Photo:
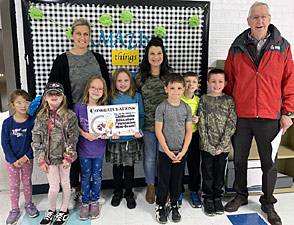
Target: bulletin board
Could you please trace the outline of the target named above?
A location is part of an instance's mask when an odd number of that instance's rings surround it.
[[[162,38],[167,54],[169,64],[175,72],[183,74],[188,71],[192,71],[198,73],[200,78],[200,86],[199,94],[206,94],[206,79],[208,63],[208,44],[209,22],[210,3],[198,1],[164,1],[160,0],[154,1],[139,0],[127,1],[117,1],[114,5],[113,1],[106,0],[102,1],[85,0],[81,1],[48,0],[30,1],[22,0],[23,19],[25,43],[25,56],[27,59],[27,79],[30,92],[33,96],[42,94],[48,79],[52,64],[57,55],[61,54],[69,50],[73,47],[73,42],[66,35],[66,28],[69,28],[75,19],[80,18],[87,18],[92,25],[91,41],[89,49],[99,53],[105,58],[110,75],[112,71],[121,66],[112,65],[111,51],[116,49],[127,50],[139,50],[140,63],[144,54],[144,50],[148,42],[155,33],[155,27],[163,27],[166,33]],[[40,10],[43,14],[43,19],[34,19],[30,16],[29,11],[32,5]],[[128,11],[132,14],[133,18],[130,23],[123,23],[120,18],[120,14],[124,11]],[[110,26],[104,26],[99,22],[100,16],[105,14],[110,15],[112,23]],[[196,16],[200,19],[197,26],[189,24],[189,19]],[[123,66],[128,68],[133,74],[138,71],[139,66]]]

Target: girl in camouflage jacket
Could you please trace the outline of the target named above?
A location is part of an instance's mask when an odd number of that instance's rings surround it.
[[[62,85],[58,83],[51,82],[46,85],[42,102],[42,107],[36,118],[34,127],[32,131],[32,147],[34,151],[36,163],[47,176],[49,184],[49,192],[48,194],[49,208],[40,224],[51,224],[51,222],[55,220],[54,225],[65,224],[69,217],[68,206],[71,192],[70,189],[70,181],[69,176],[71,163],[76,159],[76,143],[77,145],[79,135],[77,119],[74,112],[67,109],[66,103],[66,99]],[[58,214],[56,212],[56,201],[60,186],[61,183],[63,191],[62,205]]]

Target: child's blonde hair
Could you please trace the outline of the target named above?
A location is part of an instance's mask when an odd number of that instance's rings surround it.
[[[43,98],[42,96],[41,108],[37,115],[37,117],[41,117],[48,114],[49,107],[48,103],[45,98],[46,96],[49,92],[45,94],[44,94]],[[66,97],[67,96],[63,95],[63,101],[62,101],[60,106],[57,108],[56,113],[61,115],[62,113],[67,121],[68,117],[68,110],[66,101]]]
[[[134,79],[132,75],[128,69],[124,68],[119,68],[114,72],[111,85],[110,92],[109,94],[111,99],[116,100],[114,96],[118,94],[119,94],[119,92],[116,88],[116,84],[118,77],[119,74],[123,72],[125,72],[128,76],[130,80],[130,87],[128,91],[127,90],[126,94],[129,95],[132,99],[137,91],[137,90]]]
[[[19,89],[17,89],[15,90],[10,93],[9,102],[9,103],[13,104],[11,103],[14,103],[15,99],[19,96],[23,97],[26,101],[30,101],[30,97],[28,93],[29,92],[24,91],[26,90]]]
[[[83,105],[87,105],[89,102],[89,89],[92,82],[93,81],[97,79],[101,81],[103,85],[103,94],[99,100],[97,101],[97,105],[106,105],[107,103],[107,99],[108,97],[107,92],[108,92],[107,88],[106,83],[103,77],[99,76],[95,76],[91,78],[88,81],[84,90],[84,93],[82,99],[82,103]]]

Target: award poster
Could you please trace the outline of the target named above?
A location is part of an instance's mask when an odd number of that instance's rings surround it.
[[[88,106],[87,109],[88,113],[89,131],[91,133],[95,133],[99,135],[107,134],[105,135],[110,136],[114,134],[121,136],[135,135],[135,132],[139,132],[138,108],[137,102],[132,104],[109,105],[103,106]]]

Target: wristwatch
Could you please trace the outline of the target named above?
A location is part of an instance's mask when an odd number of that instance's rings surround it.
[[[292,112],[288,112],[284,115],[289,116],[293,115],[292,114]]]

